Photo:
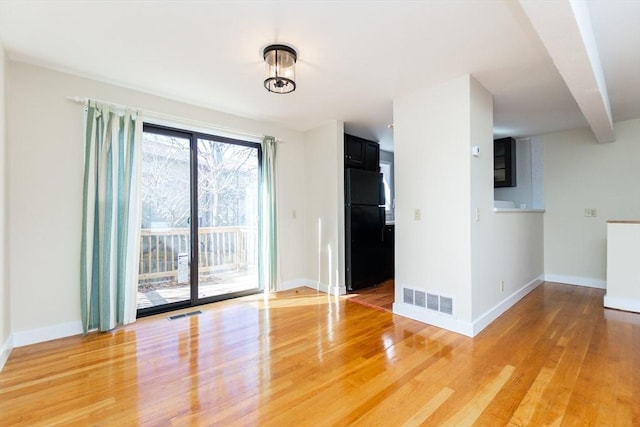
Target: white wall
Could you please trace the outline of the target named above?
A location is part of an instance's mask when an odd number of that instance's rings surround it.
[[[470,126],[467,141],[468,150],[466,154],[470,161],[470,211],[468,215],[468,220],[470,224],[471,258],[470,299],[472,303],[472,312],[470,316],[470,321],[491,307],[491,301],[498,301],[496,287],[492,286],[494,280],[492,276],[504,268],[494,257],[496,236],[502,236],[502,231],[497,226],[497,217],[493,210],[493,155],[493,138],[492,134],[493,120],[493,100],[490,93],[474,80],[471,80],[470,91]],[[472,146],[479,146],[481,155],[477,157],[472,157],[470,152]]]
[[[478,241],[473,241],[473,262],[472,275],[474,332],[478,332],[541,283],[544,276],[544,266],[543,213],[525,212],[492,212],[484,220],[484,233]],[[500,287],[500,281],[504,283],[502,291]]]
[[[491,94],[472,78],[471,83],[471,111],[470,146],[480,146],[481,156],[471,158],[471,174],[470,178],[471,192],[471,270],[472,334],[476,334],[541,282],[543,271],[543,243],[542,214],[513,212],[507,213],[497,213],[493,211],[493,156],[481,153],[493,153],[493,106]],[[531,196],[531,157],[524,155],[522,160],[524,174],[530,176],[525,191]],[[530,153],[530,142],[520,148]],[[479,219],[474,215],[477,207],[480,212]]]
[[[544,157],[544,180],[546,213],[544,217],[544,258],[546,279],[565,283],[604,287],[606,282],[606,220],[640,219],[640,119],[614,123],[615,142],[608,144],[598,144],[588,128],[543,135]],[[598,217],[593,218],[584,217],[584,208],[596,208]]]
[[[532,163],[531,167],[532,183],[532,203],[531,207],[535,209],[544,209],[545,205],[544,188],[544,171],[543,148],[543,141],[541,136],[534,136],[530,138]]]
[[[6,153],[6,139],[5,76],[6,65],[4,48],[0,40],[0,370],[1,370],[9,355],[12,345],[11,341],[10,298],[10,292],[8,268],[8,253],[7,249],[8,245],[7,228],[7,196],[6,192],[7,182],[6,178],[7,174],[6,168],[7,164]]]
[[[334,121],[306,133],[304,164],[305,164],[305,177],[304,186],[307,193],[306,216],[307,243],[305,252],[309,254],[307,269],[313,282],[310,286],[317,286],[322,290],[337,294],[345,294],[344,236],[344,126],[342,122]]]
[[[142,109],[252,133],[273,135],[285,140],[277,146],[278,207],[280,279],[285,282],[307,277],[305,253],[298,249],[304,245],[304,225],[288,216],[293,209],[304,211],[305,188],[303,170],[300,160],[304,155],[304,135],[271,124],[244,119],[99,82],[16,62],[9,62],[7,70],[7,131],[9,190],[9,258],[11,293],[11,326],[16,345],[78,333],[80,324],[78,263],[80,235],[83,155],[83,112],[81,106],[66,100],[66,96],[83,96],[138,107]]]
[[[306,200],[307,194],[304,185],[305,168],[303,163],[305,146],[300,135],[288,131],[290,140],[285,136],[287,132],[277,130],[278,136],[282,135],[283,141],[277,143],[276,161],[277,199],[278,267],[279,289],[303,286],[310,274],[306,267],[307,254],[299,248],[305,244],[307,233],[305,221],[306,213]]]
[[[420,314],[408,312],[409,308],[403,302],[403,288],[429,291],[452,297],[454,301],[454,314],[456,319],[467,323],[471,321],[470,220],[470,82],[469,75],[461,78],[394,100],[394,141],[396,206],[395,215],[395,297],[394,312],[416,318]],[[421,220],[415,220],[415,210],[420,210]]]

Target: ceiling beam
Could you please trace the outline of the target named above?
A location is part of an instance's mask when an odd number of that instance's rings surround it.
[[[582,1],[568,0],[549,1],[529,0],[519,0],[520,4],[578,105],[591,128],[598,143],[606,143],[615,141],[611,112],[605,81],[586,3]]]

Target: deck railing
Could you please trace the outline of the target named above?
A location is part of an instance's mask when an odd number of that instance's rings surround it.
[[[204,273],[225,270],[236,270],[249,269],[257,265],[257,231],[255,227],[202,227],[198,229],[199,241],[199,272]],[[190,228],[165,228],[161,229],[141,229],[141,240],[139,270],[139,283],[177,281],[178,271],[178,256],[189,253],[190,241]]]

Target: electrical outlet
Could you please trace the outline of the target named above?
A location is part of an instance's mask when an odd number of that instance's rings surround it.
[[[480,208],[476,208],[475,211],[475,221],[478,222],[480,221]]]
[[[421,220],[421,210],[419,208],[415,208],[414,211],[414,220],[419,221]]]
[[[595,208],[586,208],[585,211],[584,216],[587,217],[597,217],[597,209]]]
[[[504,292],[504,281],[500,281],[500,289],[501,293]]]
[[[292,219],[296,219],[297,217],[297,213],[295,209],[293,210],[292,211]]]

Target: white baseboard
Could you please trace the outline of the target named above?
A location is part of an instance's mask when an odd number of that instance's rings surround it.
[[[13,336],[11,333],[5,342],[4,342],[0,348],[0,373],[9,357],[14,346],[13,345]]]
[[[525,296],[532,291],[543,282],[543,275],[533,280],[509,296],[501,302],[478,318],[473,323],[473,336],[475,336],[501,315],[513,306]]]
[[[433,312],[424,308],[402,303],[393,303],[393,313],[429,324],[470,337],[474,337],[496,319],[519,301],[543,282],[542,275],[528,283],[471,323]]]
[[[328,285],[311,280],[310,279],[308,283],[306,286],[309,288],[326,293],[328,293],[329,289],[328,290]]]
[[[301,287],[315,288],[317,283],[309,279],[304,279],[300,278],[302,279],[297,279],[281,282],[278,288],[278,291],[282,291],[289,290]]]
[[[52,340],[65,337],[82,334],[82,325],[81,321],[75,321],[26,331],[14,332],[13,335],[13,343],[14,347],[20,347],[28,345]]]
[[[336,285],[328,287],[328,293],[335,296],[346,295],[347,291],[346,290],[346,286],[343,286]]]
[[[393,302],[392,309],[393,314],[400,315],[406,317],[441,328],[467,336],[472,337],[473,329],[473,324],[466,322],[441,314],[433,313],[425,308],[412,305],[401,302]]]
[[[606,280],[589,278],[570,276],[547,274],[545,274],[544,280],[550,282],[555,282],[565,284],[604,289],[606,289]]]
[[[312,284],[307,287],[332,295],[342,295],[339,293],[335,293],[339,291],[339,287],[337,290],[335,286],[331,286],[323,283],[313,282]],[[342,294],[346,293],[346,290],[342,293]]]
[[[346,295],[346,286],[341,286],[329,285],[316,281],[309,279],[298,279],[294,280],[288,281],[280,283],[279,291],[294,289],[298,287],[306,287],[329,294],[334,295]]]
[[[613,297],[606,295],[604,297],[604,306],[607,308],[611,308],[615,309],[640,313],[640,300],[636,299],[627,298]]]

